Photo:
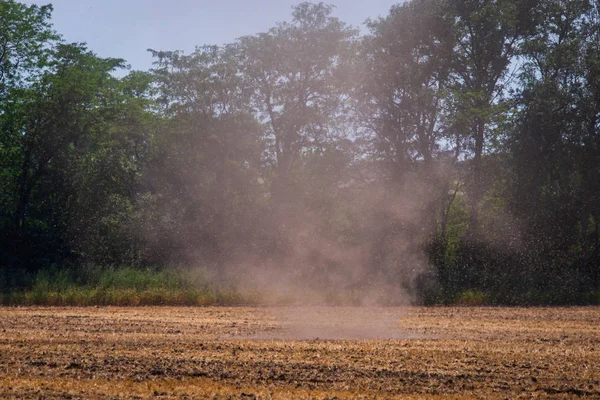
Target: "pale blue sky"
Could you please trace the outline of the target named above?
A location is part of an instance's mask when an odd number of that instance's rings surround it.
[[[266,31],[278,21],[290,19],[292,6],[300,1],[292,0],[150,0],[30,0],[26,3],[46,4],[50,2],[54,5],[53,21],[55,29],[69,42],[87,42],[90,49],[103,57],[118,57],[126,59],[133,69],[149,69],[153,59],[145,49],[193,51],[195,45],[228,43],[241,36]],[[334,14],[343,21],[354,26],[361,26],[366,19],[386,15],[392,5],[402,0],[332,0],[325,3],[337,5]]]

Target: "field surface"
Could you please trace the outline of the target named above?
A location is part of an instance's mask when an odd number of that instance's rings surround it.
[[[363,309],[341,308],[108,308],[0,308],[0,398],[69,398],[73,399],[162,398],[250,399],[255,398],[531,398],[600,398],[600,308],[377,308]]]

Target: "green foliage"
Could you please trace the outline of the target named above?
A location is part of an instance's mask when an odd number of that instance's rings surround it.
[[[264,123],[266,152],[269,156],[269,169],[273,174],[271,191],[276,201],[284,203],[301,192],[290,175],[295,165],[299,161],[304,151],[310,152],[333,141],[343,128],[342,122],[349,110],[342,100],[350,92],[349,72],[353,54],[356,31],[332,16],[333,6],[303,2],[294,7],[291,22],[281,22],[265,33],[240,38],[236,46],[241,55],[240,70],[244,77],[243,84],[250,88],[250,99],[259,120]]]
[[[472,290],[465,290],[467,291],[460,292],[455,298],[453,302],[458,305],[474,306],[478,306],[487,305],[489,300],[488,296],[484,293],[480,291]]]
[[[99,57],[82,44],[64,42],[50,25],[52,6],[26,5],[13,0],[0,1],[0,288],[4,304],[136,305],[141,304],[233,304],[260,300],[224,285],[252,278],[258,270],[275,279],[285,274],[321,293],[329,304],[359,303],[362,293],[382,283],[392,288],[379,299],[392,304],[398,291],[429,303],[490,304],[561,304],[598,303],[600,277],[600,5],[591,1],[528,0],[411,0],[393,7],[387,16],[368,22],[369,33],[360,38],[358,31],[334,17],[333,5],[302,3],[294,7],[291,20],[223,46],[201,46],[189,55],[178,51],[151,51],[156,61],[151,72],[133,71],[121,79],[113,74],[126,66],[124,60]],[[207,265],[201,274],[170,266]],[[294,301],[287,292],[282,301]]]
[[[47,64],[49,55],[48,47],[60,38],[51,28],[50,17],[53,9],[51,5],[38,6],[34,4],[28,5],[12,0],[3,0],[0,4],[0,102],[4,107],[5,97],[13,90],[19,88],[42,68]]]
[[[131,268],[105,268],[89,265],[83,271],[66,268],[57,268],[40,270],[34,275],[29,288],[24,289],[8,288],[3,290],[0,305],[40,305],[61,306],[65,305],[78,306],[107,305],[124,306],[147,305],[227,305],[252,304],[259,300],[250,292],[243,294],[238,290],[221,284],[205,270],[176,268],[161,271],[145,270],[138,270]]]

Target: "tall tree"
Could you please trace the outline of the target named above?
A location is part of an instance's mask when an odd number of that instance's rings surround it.
[[[460,149],[457,145],[454,152],[444,149],[456,143],[448,136],[453,133],[448,114],[453,79],[452,56],[456,44],[453,29],[454,20],[447,15],[443,1],[431,0],[414,0],[393,7],[388,16],[370,22],[371,35],[364,37],[361,62],[365,68],[359,76],[359,86],[356,92],[361,125],[364,129],[377,162],[383,165],[386,175],[392,178],[384,182],[390,192],[400,189],[395,198],[408,198],[407,194],[420,191],[422,198],[419,210],[411,210],[419,214],[420,226],[425,227],[426,235],[420,235],[417,245],[423,248],[424,242],[429,241],[435,244],[437,253],[443,254],[445,246],[449,203],[455,198],[449,195],[453,165],[457,158]],[[389,234],[398,234],[398,228],[386,228],[383,224]],[[442,276],[443,272],[440,263],[436,263]],[[387,218],[388,223],[394,223],[394,218]],[[382,236],[383,241],[390,239]]]
[[[25,79],[31,78],[31,72],[41,67],[45,62],[49,54],[49,45],[60,37],[52,30],[50,20],[53,5],[27,5],[11,0],[2,0],[0,4],[0,102],[7,94],[7,90],[21,85]]]
[[[454,70],[458,79],[455,88],[459,111],[458,116],[466,130],[469,143],[469,152],[472,156],[472,168],[469,188],[470,212],[469,237],[476,237],[479,220],[479,204],[484,193],[482,189],[483,157],[490,134],[490,128],[494,118],[502,107],[498,107],[511,83],[511,66],[522,42],[535,31],[538,1],[534,0],[523,1],[509,0],[450,0],[447,11],[454,20],[454,32],[457,45],[454,54]]]
[[[51,28],[50,17],[53,6],[26,5],[12,0],[0,1],[0,231],[4,233],[14,230],[14,210],[18,189],[15,166],[20,160],[22,135],[20,128],[24,105],[31,100],[31,93],[25,89],[38,78],[41,70],[51,53],[50,46],[60,38]]]
[[[598,245],[598,212],[600,201],[597,195],[599,173],[598,162],[600,127],[600,110],[598,78],[599,69],[598,34],[599,25],[597,4],[588,1],[570,2],[551,0],[545,2],[542,24],[536,36],[524,46],[525,68],[522,77],[522,90],[519,100],[521,110],[514,133],[510,138],[511,152],[513,156],[514,184],[510,202],[512,210],[521,223],[527,245],[527,264],[534,266],[539,274],[547,279],[561,278],[564,285],[585,275],[598,285],[599,273],[589,267],[597,263]]]
[[[158,92],[158,101],[165,119],[154,142],[151,162],[146,170],[145,180],[148,190],[145,196],[145,208],[141,209],[140,223],[147,242],[146,257],[156,262],[174,261],[188,263],[202,261],[220,265],[236,256],[236,252],[252,245],[253,241],[246,238],[260,236],[250,232],[260,225],[256,219],[256,202],[260,195],[261,187],[257,184],[263,146],[261,126],[250,113],[249,96],[239,73],[239,55],[233,46],[203,46],[188,55],[178,52],[152,51],[156,59],[154,71]]]
[[[11,110],[11,127],[15,135],[15,146],[11,149],[13,156],[6,170],[12,178],[10,184],[15,189],[10,208],[11,225],[7,232],[10,252],[6,254],[8,265],[34,266],[93,253],[103,229],[106,239],[112,216],[127,206],[129,187],[134,177],[133,157],[139,154],[139,145],[143,145],[143,139],[128,136],[123,126],[132,115],[126,91],[110,73],[124,66],[123,59],[100,59],[83,46],[76,44],[59,44],[52,52],[52,57],[46,65],[39,80],[22,92],[19,108]],[[125,225],[122,219],[117,224]]]
[[[584,69],[584,102],[581,106],[585,115],[581,145],[582,151],[580,156],[582,161],[580,166],[583,176],[583,185],[582,228],[582,251],[585,262],[596,286],[600,285],[600,2],[591,2],[586,19],[586,41],[584,47],[583,65]]]
[[[240,38],[238,45],[243,55],[242,70],[248,85],[253,91],[252,103],[268,130],[267,134],[270,142],[269,157],[273,165],[274,174],[272,190],[273,196],[279,199],[290,198],[292,186],[290,180],[290,172],[302,151],[330,139],[340,127],[337,123],[342,116],[346,91],[347,77],[344,72],[349,59],[352,55],[353,42],[357,32],[331,15],[333,7],[322,4],[301,3],[293,8],[293,21],[280,23],[266,33]]]
[[[450,23],[444,18],[441,2],[429,0],[417,0],[393,7],[387,17],[370,22],[371,35],[365,38],[361,60],[365,60],[366,70],[360,74],[360,87],[357,93],[361,107],[361,121],[368,130],[374,134],[374,150],[390,167],[397,178],[418,166],[417,161],[422,161],[426,169],[430,168],[443,133],[442,111],[450,80],[452,51],[454,46]]]

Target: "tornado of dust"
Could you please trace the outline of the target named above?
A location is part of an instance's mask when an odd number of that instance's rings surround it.
[[[320,216],[299,204],[280,208],[277,215],[279,234],[286,239],[287,247],[283,255],[259,262],[242,262],[232,266],[247,288],[266,296],[266,304],[276,305],[269,310],[280,328],[267,334],[256,335],[262,339],[402,339],[410,336],[402,330],[399,321],[406,308],[416,302],[415,285],[428,269],[424,248],[427,231],[427,215],[433,196],[431,187],[416,176],[399,190],[372,184],[365,190],[353,193],[349,202],[355,219],[353,223],[361,231],[356,240],[345,242],[339,240],[339,236],[331,235]]]
[[[270,312],[274,320],[278,322],[278,329],[252,335],[250,339],[265,340],[398,340],[420,338],[420,336],[403,328],[400,323],[400,318],[405,314],[406,308],[390,307],[344,307],[319,306],[307,307],[299,306],[297,307],[281,307],[271,308]]]

